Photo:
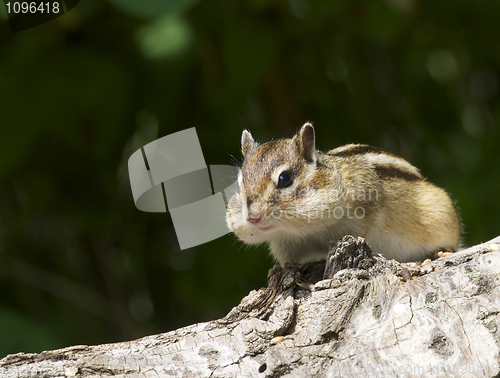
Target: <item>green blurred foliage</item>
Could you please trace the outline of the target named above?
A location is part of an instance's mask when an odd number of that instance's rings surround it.
[[[241,131],[247,127],[259,141],[291,136],[307,120],[315,122],[319,148],[325,150],[350,142],[367,143],[390,149],[411,161],[432,181],[448,190],[459,206],[466,229],[464,242],[467,246],[499,235],[500,158],[498,153],[500,112],[498,81],[500,70],[500,40],[496,37],[500,6],[498,2],[389,0],[379,2],[310,0],[178,1],[82,0],[71,12],[49,23],[13,34],[2,10],[0,17],[0,169],[0,357],[8,353],[33,352],[76,344],[92,344],[126,340],[224,316],[250,290],[265,285],[267,269],[273,265],[264,247],[248,249],[229,235],[190,250],[180,251],[169,215],[139,212],[134,206],[128,180],[127,159],[135,150],[161,136],[195,126],[208,164],[230,164],[238,162]]]

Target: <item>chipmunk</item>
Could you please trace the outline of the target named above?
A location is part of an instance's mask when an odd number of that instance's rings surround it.
[[[325,153],[315,150],[315,128],[307,122],[294,137],[257,144],[248,130],[243,131],[241,145],[244,161],[238,173],[239,190],[229,199],[226,217],[227,226],[239,239],[248,244],[268,243],[272,256],[282,265],[287,262],[300,263],[326,258],[331,240],[337,240],[347,234],[364,237],[374,253],[403,262],[423,260],[438,251],[457,251],[460,242],[461,224],[452,201],[444,190],[427,181],[416,168],[402,158],[382,149],[360,144],[348,144]]]

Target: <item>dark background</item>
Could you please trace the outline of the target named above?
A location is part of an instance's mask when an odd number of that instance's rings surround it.
[[[230,236],[181,252],[169,214],[140,213],[134,205],[128,180],[127,159],[136,149],[160,137],[195,126],[208,164],[231,164],[240,159],[239,143],[242,130],[248,128],[258,141],[292,136],[305,121],[315,122],[318,149],[327,150],[346,143],[368,143],[395,151],[417,166],[429,180],[447,189],[458,204],[465,226],[465,246],[485,241],[500,234],[499,165],[500,109],[498,85],[500,70],[499,1],[411,0],[362,1],[350,0],[302,0],[190,1],[82,0],[73,10],[49,23],[13,34],[0,4],[0,355],[22,351],[35,352],[77,344],[93,344],[128,340],[224,316],[248,291],[264,286],[268,268],[273,264],[265,248],[247,248]]]

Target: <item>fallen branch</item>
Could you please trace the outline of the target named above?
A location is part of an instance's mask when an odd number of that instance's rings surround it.
[[[400,263],[377,256],[372,256],[363,240],[350,237],[332,248],[326,266],[324,261],[300,266],[288,266],[271,271],[268,287],[251,292],[224,318],[133,341],[95,346],[77,346],[35,354],[17,353],[0,360],[0,377],[95,377],[100,376],[131,377],[297,377],[325,375],[332,376],[456,376],[491,377],[499,373],[500,337],[499,325],[500,299],[500,238],[428,263]]]

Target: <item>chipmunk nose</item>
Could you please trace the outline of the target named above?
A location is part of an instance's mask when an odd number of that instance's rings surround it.
[[[248,210],[247,221],[254,224],[259,223],[262,218],[261,212],[256,204],[253,203],[248,206]]]
[[[251,213],[249,212],[247,219],[249,222],[255,224],[259,222],[262,218],[260,213]]]

